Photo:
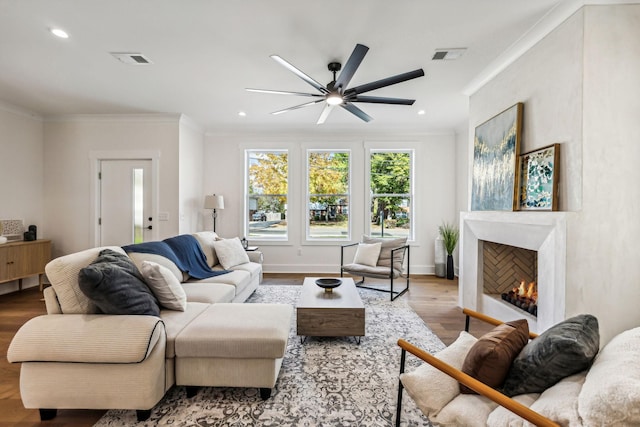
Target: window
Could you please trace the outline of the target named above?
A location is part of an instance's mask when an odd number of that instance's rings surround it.
[[[388,150],[371,150],[370,155],[370,192],[371,196],[370,203],[370,224],[369,231],[370,235],[380,237],[404,237],[413,238],[412,224],[413,200],[412,194],[413,188],[412,184],[413,168],[413,151],[409,150],[394,151]]]
[[[248,150],[244,153],[246,158],[247,182],[246,207],[248,239],[269,240],[286,240],[288,236],[287,211],[288,195],[288,153],[284,150],[258,151]]]
[[[307,150],[307,204],[308,208],[307,239],[313,240],[350,239],[349,214],[350,168],[350,151],[311,150]]]

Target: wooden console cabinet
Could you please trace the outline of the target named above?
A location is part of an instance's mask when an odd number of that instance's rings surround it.
[[[45,265],[51,260],[51,240],[38,240],[34,241],[25,241],[13,242],[0,245],[0,283],[19,280],[19,290],[22,290],[22,279],[29,276],[35,275],[39,275],[39,279],[40,291],[43,287],[43,277],[45,269]]]

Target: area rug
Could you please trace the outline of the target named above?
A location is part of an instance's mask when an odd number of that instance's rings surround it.
[[[292,322],[287,351],[276,386],[268,400],[262,400],[257,389],[203,387],[194,398],[187,398],[184,387],[173,387],[153,409],[148,421],[137,423],[135,410],[110,410],[99,420],[96,426],[175,426],[179,427],[198,426],[390,426],[395,423],[400,355],[397,339],[403,338],[432,353],[444,348],[443,344],[414,312],[402,297],[390,303],[388,294],[365,289],[358,289],[367,311],[365,335],[358,346],[353,337],[335,338],[308,338],[303,344],[296,334],[295,315]],[[287,303],[295,306],[301,286],[264,285],[259,287],[247,302]],[[404,393],[401,425],[408,426],[430,426],[429,422]],[[407,370],[413,369],[421,362],[412,357],[407,357]]]

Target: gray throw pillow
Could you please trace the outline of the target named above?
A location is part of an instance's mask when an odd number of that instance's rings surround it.
[[[127,256],[105,248],[90,265],[80,270],[79,275],[79,286],[81,290],[98,308],[102,313],[109,314],[159,315],[160,311],[158,303],[150,290],[144,282],[136,266]]]
[[[589,368],[599,349],[599,329],[597,320],[593,315],[583,314],[566,320],[552,327],[528,343],[514,360],[508,373],[501,391],[509,397],[527,393],[540,393],[564,378]]]

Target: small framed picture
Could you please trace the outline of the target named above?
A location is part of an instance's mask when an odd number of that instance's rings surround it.
[[[519,209],[531,211],[556,211],[558,208],[558,184],[560,144],[554,144],[523,154],[519,156]]]

